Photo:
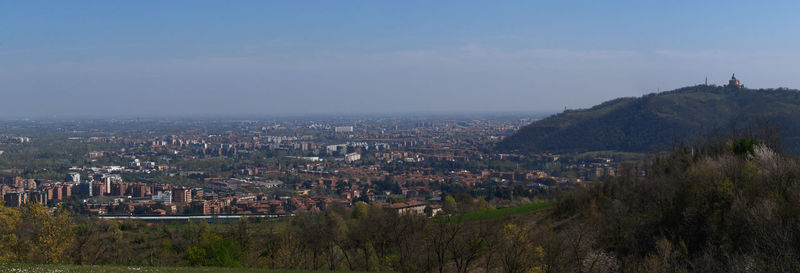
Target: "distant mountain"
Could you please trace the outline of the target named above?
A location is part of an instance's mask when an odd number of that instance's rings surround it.
[[[618,98],[587,109],[566,111],[535,122],[524,127],[498,144],[496,148],[501,151],[534,152],[570,152],[603,151],[609,150],[635,152],[650,152],[669,148],[673,143],[693,141],[694,137],[708,133],[715,129],[726,130],[733,124],[744,124],[756,121],[769,122],[780,127],[784,146],[788,153],[800,154],[800,91],[782,88],[778,89],[751,89],[704,85],[698,85],[636,98]]]

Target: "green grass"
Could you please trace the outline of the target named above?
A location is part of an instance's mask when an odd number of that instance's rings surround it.
[[[564,157],[573,157],[576,159],[589,159],[599,157],[609,157],[614,158],[617,162],[636,161],[640,161],[646,159],[650,154],[646,153],[624,152],[616,151],[595,151],[591,152],[587,152],[571,155],[567,155]]]
[[[0,272],[25,273],[99,273],[111,272],[114,273],[120,272],[140,272],[155,273],[168,272],[172,273],[209,272],[236,273],[254,272],[257,273],[300,273],[323,272],[353,272],[351,271],[316,271],[294,270],[272,270],[248,268],[226,268],[204,267],[158,267],[136,266],[108,266],[104,265],[100,266],[64,265],[56,264],[40,264],[0,263]]]
[[[487,220],[512,215],[516,215],[528,213],[541,210],[549,207],[552,204],[549,202],[537,202],[529,204],[490,210],[478,211],[470,213],[449,217],[447,221],[476,221]]]

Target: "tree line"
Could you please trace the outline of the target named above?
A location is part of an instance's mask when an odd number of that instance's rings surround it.
[[[359,203],[351,209],[336,206],[319,215],[301,215],[284,221],[242,220],[223,223],[194,222],[173,224],[102,220],[85,216],[71,217],[63,208],[51,213],[46,207],[30,202],[20,210],[0,206],[0,226],[2,230],[0,258],[3,262],[64,263],[88,265],[102,264],[169,266],[208,266],[286,269],[380,271],[407,272],[487,272],[518,272],[533,265],[529,258],[541,256],[543,251],[534,249],[527,221],[490,220],[469,222],[443,218],[431,218],[416,214],[400,214],[384,207]],[[455,198],[447,197],[447,210],[454,213],[480,209],[490,209],[480,199],[470,204],[456,204]]]

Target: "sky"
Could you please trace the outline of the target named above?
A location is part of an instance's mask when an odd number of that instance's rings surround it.
[[[0,118],[53,117],[208,116],[343,113],[535,112],[585,108],[617,97],[634,96],[703,83],[724,84],[734,72],[744,85],[751,88],[800,87],[800,21],[797,17],[800,1],[340,1],[79,1],[0,1]]]

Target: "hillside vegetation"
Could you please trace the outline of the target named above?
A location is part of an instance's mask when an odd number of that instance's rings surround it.
[[[748,123],[759,122],[771,123],[781,129],[786,152],[800,155],[800,91],[785,89],[731,89],[718,86],[699,85],[661,93],[648,95],[638,98],[621,98],[609,101],[588,109],[567,111],[533,123],[523,128],[497,145],[498,150],[524,152],[571,152],[604,151],[648,152],[669,150],[674,143],[692,143],[696,137],[717,129],[725,131]]]
[[[698,146],[677,148],[667,155],[657,157],[639,168],[631,168],[621,176],[591,188],[577,190],[565,195],[556,203],[553,218],[565,220],[556,230],[576,230],[581,235],[578,242],[574,242],[575,256],[590,259],[595,267],[588,271],[613,272],[620,270],[627,272],[799,272],[800,266],[800,170],[797,158],[780,155],[773,146],[751,138],[743,138],[736,140],[719,140]],[[573,268],[561,271],[579,272],[580,268]],[[559,248],[545,247],[545,252]],[[646,176],[641,176],[639,170],[645,170]],[[572,265],[579,266],[577,259]]]

